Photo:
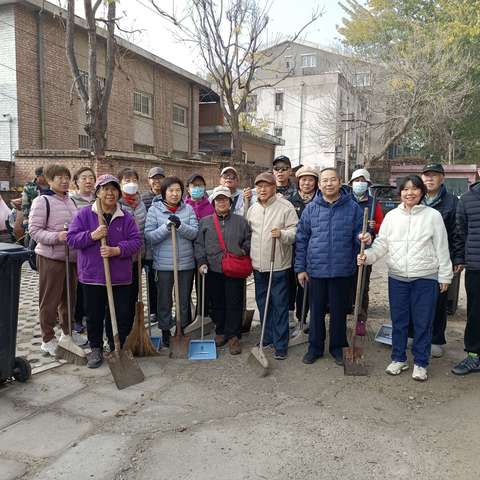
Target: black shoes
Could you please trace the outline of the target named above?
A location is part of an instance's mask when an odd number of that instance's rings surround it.
[[[304,356],[302,360],[303,363],[306,364],[311,364],[315,363],[318,359],[322,357],[321,355],[315,355],[309,352],[307,352]]]
[[[475,373],[480,372],[480,357],[476,355],[476,357],[468,355],[468,356],[452,369],[452,373],[456,375],[465,375],[471,373]]]
[[[166,330],[162,330],[162,345],[166,347],[167,348],[169,348],[170,344],[170,338],[171,334],[169,329],[164,329]]]
[[[87,355],[87,367],[90,368],[97,368],[101,366],[103,362],[103,353],[101,348],[92,348],[91,352]]]

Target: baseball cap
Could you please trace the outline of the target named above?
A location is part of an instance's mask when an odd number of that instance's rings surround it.
[[[192,183],[195,179],[199,179],[203,181],[204,184],[206,184],[204,177],[200,174],[198,173],[194,173],[187,178],[186,184],[187,186]]]
[[[215,187],[210,197],[210,200],[212,204],[216,197],[223,196],[224,196],[230,199],[232,197],[230,189],[227,187],[222,186],[218,186],[216,187]]]
[[[153,167],[149,170],[148,174],[148,178],[152,178],[157,175],[161,175],[161,176],[165,177],[165,172],[163,168],[161,167]]]
[[[95,190],[97,190],[102,186],[112,183],[117,187],[120,192],[121,192],[120,182],[119,182],[118,178],[113,175],[109,174],[104,174],[106,175],[101,175],[97,180],[95,186]]]
[[[263,182],[267,182],[267,183],[275,185],[277,183],[273,174],[268,172],[263,172],[258,175],[255,179],[255,185],[258,183]]]
[[[273,165],[274,165],[279,162],[285,163],[291,167],[291,162],[289,158],[289,157],[282,155],[278,156],[273,160]]]
[[[316,178],[317,180],[319,177],[319,175],[315,168],[310,166],[305,165],[303,166],[297,170],[296,174],[295,174],[297,178],[299,178],[303,176],[312,176]]]
[[[228,166],[224,168],[223,168],[220,174],[220,176],[223,176],[226,172],[231,171],[238,177],[239,177],[237,170],[233,167],[232,166]]]
[[[371,179],[370,174],[367,169],[358,169],[353,172],[349,182],[349,184],[360,177],[364,177],[367,182],[371,184]]]
[[[436,172],[445,175],[445,173],[444,169],[442,165],[438,163],[432,163],[424,166],[422,170],[422,173],[431,172]]]

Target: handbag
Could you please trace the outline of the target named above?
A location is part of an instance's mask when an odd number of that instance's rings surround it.
[[[245,279],[252,273],[253,269],[251,258],[247,255],[239,256],[232,253],[227,250],[222,234],[217,214],[213,214],[213,217],[219,243],[224,253],[222,259],[222,271],[226,277],[232,278]]]

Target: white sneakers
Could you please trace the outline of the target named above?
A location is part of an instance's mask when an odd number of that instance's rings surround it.
[[[439,358],[443,356],[444,352],[443,347],[440,345],[432,344],[431,347],[431,356],[435,358]]]
[[[295,315],[295,311],[289,311],[289,328],[295,328],[297,324],[297,320]]]
[[[57,338],[54,338],[48,342],[42,342],[41,348],[42,352],[43,352],[51,356],[55,357],[58,344],[58,342]]]
[[[392,361],[387,367],[385,371],[386,371],[387,374],[394,375],[398,375],[409,368],[408,364],[405,362],[400,362]]]
[[[414,369],[413,371],[412,378],[417,381],[425,381],[428,379],[427,370],[426,368],[416,365],[414,365]]]

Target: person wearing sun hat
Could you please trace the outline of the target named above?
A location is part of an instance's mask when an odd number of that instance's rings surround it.
[[[70,247],[77,250],[77,261],[78,277],[83,286],[87,309],[87,332],[91,353],[87,356],[89,368],[98,368],[103,363],[103,337],[104,323],[110,349],[113,350],[114,345],[108,305],[106,282],[103,263],[103,258],[109,258],[111,280],[121,346],[125,341],[133,324],[133,318],[130,306],[130,291],[132,283],[132,267],[133,259],[142,246],[142,238],[134,218],[120,207],[119,200],[122,194],[119,179],[112,175],[107,174],[99,177],[95,185],[95,194],[100,203],[106,225],[99,225],[96,203],[79,211],[70,226],[67,235],[67,242]],[[105,237],[108,245],[102,247],[100,242]]]

